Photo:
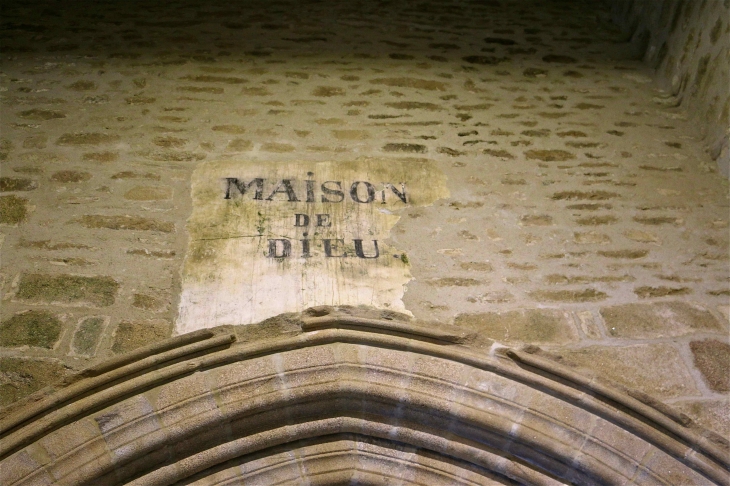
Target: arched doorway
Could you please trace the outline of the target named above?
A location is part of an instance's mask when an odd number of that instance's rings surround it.
[[[697,428],[666,411],[660,411],[624,393],[525,352],[496,346],[485,347],[459,328],[387,318],[362,317],[355,309],[319,308],[289,319],[291,333],[248,332],[226,327],[192,333],[144,348],[87,370],[54,393],[33,396],[2,417],[3,484],[146,485],[179,484],[405,484],[729,484],[726,451]]]

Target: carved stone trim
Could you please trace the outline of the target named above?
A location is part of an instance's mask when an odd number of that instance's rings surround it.
[[[182,480],[210,484],[229,474],[255,484],[328,484],[326,478],[395,473],[403,484],[504,484],[504,480],[530,484],[715,484],[729,485],[727,455],[692,424],[683,424],[623,392],[525,352],[506,349],[487,355],[469,342],[470,336],[454,326],[428,326],[412,321],[343,315],[326,309],[300,317],[301,333],[248,342],[235,341],[230,328],[174,339],[82,373],[54,394],[38,395],[2,419],[3,474],[6,485],[45,484],[169,484]]]

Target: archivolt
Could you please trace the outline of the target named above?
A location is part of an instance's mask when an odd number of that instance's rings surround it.
[[[426,328],[410,322],[352,317],[329,309],[300,321],[302,333],[251,343],[237,343],[230,327],[193,333],[158,344],[88,370],[56,392],[29,400],[1,419],[3,484],[143,485],[184,484],[420,484],[730,484],[725,451],[681,418],[657,410],[631,397],[524,352],[508,350],[488,356],[465,344],[465,335],[455,328]]]

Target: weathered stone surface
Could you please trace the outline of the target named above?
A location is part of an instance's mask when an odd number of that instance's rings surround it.
[[[730,391],[730,344],[714,339],[693,341],[689,344],[692,352],[695,366],[701,371],[706,382],[711,389],[718,392],[726,392]]]
[[[82,171],[67,170],[65,171],[60,171],[55,173],[51,176],[51,180],[56,182],[69,183],[75,183],[88,181],[92,178],[92,174],[88,172]]]
[[[125,98],[126,102],[131,105],[142,105],[151,104],[155,103],[156,99],[157,98],[141,95],[133,95],[135,96]]]
[[[345,95],[345,90],[341,88],[337,87],[329,86],[318,86],[310,93],[314,96],[323,97],[340,96]]]
[[[466,56],[462,58],[465,61],[472,64],[487,65],[495,65],[506,60],[506,58],[499,58],[495,56],[472,55],[470,56]]]
[[[138,249],[127,249],[127,254],[147,257],[169,259],[176,257],[176,252],[173,250],[160,250]]]
[[[548,215],[525,215],[520,218],[520,224],[526,226],[549,226],[553,224],[553,220],[552,216]]]
[[[332,132],[334,137],[339,140],[362,140],[370,138],[369,132],[364,130],[333,130]]]
[[[637,216],[632,219],[637,222],[644,225],[654,226],[667,225],[677,225],[682,223],[682,219],[678,217],[674,216],[655,216],[651,217]]]
[[[92,91],[97,90],[98,86],[95,82],[87,80],[79,80],[65,87],[74,91]]]
[[[614,347],[593,346],[577,350],[569,350],[565,349],[560,351],[561,363],[582,368],[621,384],[630,389],[639,389],[650,395],[660,398],[667,398],[697,394],[698,390],[677,348],[670,344],[639,344],[630,346]]]
[[[145,173],[139,173],[131,171],[122,171],[118,172],[111,176],[112,180],[140,179],[159,180],[161,178],[159,174],[149,172]]]
[[[78,354],[88,356],[93,356],[104,331],[107,319],[103,317],[95,316],[83,319],[80,323],[73,337],[72,346],[73,350]]]
[[[555,54],[548,54],[550,55],[543,56],[542,60],[546,62],[553,63],[574,63],[578,61],[571,56]]]
[[[460,314],[455,319],[455,324],[472,330],[483,336],[505,343],[567,343],[577,341],[578,337],[569,315],[562,311],[556,310],[547,310],[533,309],[529,310],[500,313]]]
[[[250,140],[237,138],[230,141],[226,147],[227,151],[236,152],[240,152],[249,151],[253,149],[253,144]]]
[[[615,223],[618,221],[618,217],[611,215],[604,215],[600,216],[592,216],[584,217],[576,219],[576,223],[581,226],[596,226],[607,225]]]
[[[68,374],[69,370],[56,360],[38,360],[4,357],[0,357],[0,406],[7,406],[25,396],[45,386],[53,384],[61,380]]]
[[[606,191],[561,191],[554,194],[550,197],[554,200],[606,200],[621,197],[618,193]]]
[[[123,321],[117,327],[114,333],[113,343],[111,349],[113,353],[126,353],[142,346],[148,345],[166,338],[170,336],[172,329],[170,322],[163,320],[145,320],[143,321]]]
[[[488,262],[464,262],[460,263],[460,268],[467,270],[486,272],[490,272],[494,270],[492,264]]]
[[[639,286],[634,289],[634,293],[640,298],[642,299],[671,296],[684,295],[692,293],[692,289],[685,287],[652,286]]]
[[[395,152],[418,153],[423,153],[427,152],[427,146],[419,144],[397,143],[389,143],[383,146],[383,150],[387,152]]]
[[[100,307],[109,306],[114,303],[120,285],[111,277],[102,276],[96,277],[63,274],[59,275],[41,274],[23,274],[19,281],[15,298],[22,301],[36,302],[91,305]]]
[[[609,235],[592,231],[587,232],[578,232],[574,233],[574,242],[580,244],[586,244],[590,245],[595,244],[606,244],[611,242],[611,239]]]
[[[283,143],[271,142],[267,142],[262,145],[261,150],[268,152],[281,153],[292,152],[296,150],[295,146],[291,144]]]
[[[645,303],[627,304],[601,308],[600,313],[605,323],[608,335],[613,337],[630,338],[654,338],[666,336],[676,336],[701,331],[720,331],[724,329],[723,324],[718,320],[707,310],[692,304],[680,301]]]
[[[233,84],[244,84],[249,82],[249,80],[244,78],[229,76],[207,75],[197,75],[193,76],[186,76],[181,79],[204,83],[210,83]]]
[[[384,85],[394,87],[412,88],[433,91],[446,91],[448,85],[446,83],[423,79],[406,77],[399,77],[397,78],[378,78],[370,80],[370,83]]]
[[[155,137],[152,141],[152,143],[158,146],[165,148],[181,148],[185,146],[188,141],[182,138],[170,136],[165,136],[163,137]]]
[[[33,135],[26,137],[23,141],[23,148],[30,149],[42,149],[46,147],[48,139],[46,135],[41,134],[37,135]]]
[[[690,416],[697,423],[701,426],[716,433],[721,437],[726,437],[730,436],[730,398],[727,397],[723,399],[689,400],[681,402],[676,402],[672,404],[673,408]]]
[[[8,195],[6,196],[0,196],[0,224],[15,225],[23,222],[26,218],[28,211],[28,199],[12,195]]]
[[[164,221],[143,217],[126,215],[120,216],[92,215],[85,215],[80,219],[80,224],[89,228],[102,228],[116,230],[159,231],[157,232],[169,233],[174,231],[175,227],[174,222]]]
[[[89,152],[82,154],[82,160],[92,162],[103,162],[101,163],[112,162],[118,160],[119,156],[118,152],[104,151],[102,152]]]
[[[47,348],[51,349],[59,339],[63,325],[60,319],[54,314],[44,311],[27,311],[16,314],[2,322],[0,326],[0,346],[16,347],[19,346],[30,346]]]
[[[83,132],[79,133],[70,133],[62,135],[56,142],[57,145],[66,145],[70,146],[87,145],[97,145],[113,143],[120,140],[120,136],[115,134],[92,132]]]
[[[229,125],[217,125],[212,127],[211,130],[229,134],[233,134],[238,135],[246,133],[247,129],[245,126],[241,125],[227,124]]]
[[[649,254],[649,250],[637,249],[627,249],[625,250],[600,250],[596,253],[600,256],[608,258],[627,259],[636,259],[645,257]]]
[[[184,162],[199,161],[205,159],[205,155],[206,154],[188,151],[171,150],[167,151],[152,151],[145,154],[145,157],[151,160],[162,162]]]
[[[635,278],[629,275],[603,275],[599,276],[583,275],[549,274],[544,277],[544,281],[549,284],[556,285],[587,284],[601,282],[607,283],[612,282],[630,282],[635,280]]]
[[[535,150],[529,150],[524,154],[528,160],[557,161],[564,161],[571,160],[576,158],[575,154],[562,150],[541,150],[537,149]]]
[[[482,285],[485,282],[475,279],[471,278],[455,277],[445,277],[441,278],[435,279],[429,282],[432,285],[438,287],[466,287]]]
[[[34,190],[38,187],[38,183],[30,179],[22,178],[4,177],[0,177],[0,192],[28,191]]]
[[[79,249],[91,249],[91,247],[83,244],[67,242],[52,242],[52,240],[21,240],[20,246],[27,248],[32,248],[52,251],[56,250]]]
[[[671,82],[671,88],[660,97],[654,97],[653,101],[659,105],[672,106],[680,105],[687,108],[695,122],[706,123],[705,142],[726,177],[730,173],[730,153],[728,149],[727,121],[730,108],[730,94],[725,88],[730,82],[730,72],[725,68],[719,68],[719,62],[728,46],[727,6],[722,2],[710,2],[695,8],[695,4],[668,4],[661,15],[653,15],[656,11],[648,4],[632,4],[626,0],[621,0],[613,6],[614,21],[623,28],[631,25],[632,30],[639,33],[632,38],[633,47],[644,54],[644,60],[656,69],[658,75]],[[691,78],[693,83],[681,82]]]
[[[554,302],[592,302],[604,300],[608,297],[607,293],[591,288],[579,290],[540,290],[531,292],[530,295],[534,300],[544,300]]]
[[[649,232],[638,230],[629,230],[623,233],[626,238],[636,241],[646,243],[653,243],[658,241],[658,237],[655,235]]]
[[[445,109],[440,105],[434,103],[426,102],[404,101],[397,102],[388,102],[384,105],[394,109],[405,110],[416,110],[439,111]]]
[[[20,111],[17,115],[21,118],[30,120],[41,121],[61,118],[65,118],[67,116],[65,114],[60,112],[51,110],[35,109]]]
[[[171,188],[166,187],[144,186],[135,186],[124,194],[125,199],[137,201],[147,201],[168,200],[172,198],[173,192]]]
[[[147,294],[133,293],[133,299],[132,306],[136,308],[154,311],[158,311],[166,307],[166,303],[163,299]]]

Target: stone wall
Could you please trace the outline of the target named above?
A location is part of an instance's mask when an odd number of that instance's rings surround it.
[[[616,0],[611,2],[613,18],[631,37],[631,42],[644,61],[654,68],[661,84],[667,92],[656,101],[668,104],[680,104],[691,113],[703,133],[708,150],[726,176],[730,175],[730,151],[728,137],[730,130],[730,39],[730,2],[726,0]]]
[[[82,12],[8,2],[3,13],[0,140],[1,286],[2,405],[7,405],[79,370],[174,335],[188,262],[199,263],[203,280],[213,268],[248,271],[253,258],[271,274],[290,276],[292,262],[259,254],[235,258],[198,234],[208,214],[196,201],[235,205],[243,199],[225,200],[218,178],[231,174],[210,172],[215,167],[257,167],[265,177],[289,166],[301,181],[318,164],[355,170],[371,164],[389,168],[429,167],[427,186],[445,186],[436,197],[424,198],[416,183],[406,179],[410,204],[384,212],[383,255],[401,271],[397,281],[400,310],[422,321],[450,322],[510,347],[540,346],[551,359],[594,371],[688,413],[703,426],[730,433],[728,410],[728,183],[717,172],[681,108],[663,103],[645,65],[619,52],[626,44],[599,2],[551,1],[524,2],[428,3],[415,8],[408,2],[392,3],[385,14],[377,3],[264,2],[243,8],[218,1],[176,6],[152,2],[87,5]],[[268,228],[256,210],[245,220],[261,237]],[[275,301],[280,295],[270,288],[261,298]],[[708,92],[719,89],[717,77],[706,83]],[[231,232],[220,239],[252,235]]]

